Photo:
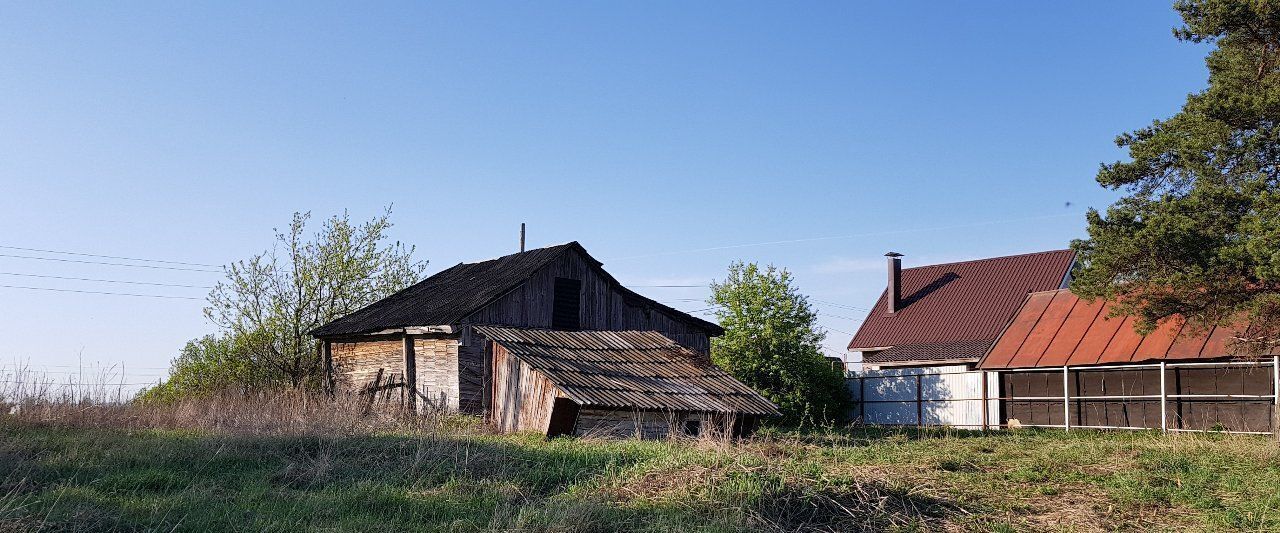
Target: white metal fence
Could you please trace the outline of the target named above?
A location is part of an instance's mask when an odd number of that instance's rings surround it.
[[[997,397],[999,391],[995,373],[967,370],[964,365],[872,370],[851,373],[846,383],[857,405],[854,415],[866,424],[926,426],[952,426],[970,429],[986,429],[999,419],[999,404],[991,399]]]

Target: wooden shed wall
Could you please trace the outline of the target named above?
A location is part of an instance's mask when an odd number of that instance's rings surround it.
[[[398,339],[355,342],[335,342],[331,344],[331,355],[334,368],[335,385],[341,390],[354,391],[366,385],[374,380],[379,369],[384,369],[384,377],[388,377],[392,373],[404,375],[403,341]]]
[[[374,380],[379,369],[383,370],[384,379],[389,379],[393,373],[401,379],[404,375],[404,337],[344,342],[333,342],[330,349],[334,368],[335,385],[342,391],[356,392]],[[459,340],[454,338],[432,338],[414,337],[417,388],[419,392],[428,399],[431,407],[456,409],[458,405],[458,370]]]
[[[481,413],[488,401],[485,359],[486,341],[466,326],[473,324],[544,328],[552,327],[554,279],[560,277],[582,280],[580,325],[583,330],[650,330],[662,332],[673,340],[701,354],[708,355],[710,346],[706,331],[699,326],[655,308],[611,288],[609,281],[598,274],[597,269],[576,253],[566,253],[533,275],[526,283],[464,319],[458,359],[459,403],[461,411]]]
[[[512,356],[500,345],[494,344],[493,349],[494,388],[490,420],[504,432],[527,431],[547,432],[553,407],[558,391],[552,382],[525,363]]]
[[[645,411],[592,407],[583,407],[579,413],[575,429],[576,436],[591,437],[660,439],[675,435],[686,435],[687,424],[695,421],[699,435],[714,432],[719,434],[730,433],[735,436],[747,435],[754,431],[759,419],[753,416],[671,411]]]
[[[459,405],[459,340],[454,338],[430,338],[414,337],[417,387],[422,396],[420,402],[426,407],[441,409],[456,410]]]

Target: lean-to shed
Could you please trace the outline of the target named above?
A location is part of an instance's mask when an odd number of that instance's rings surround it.
[[[489,419],[504,431],[536,431],[550,436],[565,435],[635,436],[657,439],[675,433],[694,435],[710,431],[738,436],[753,430],[760,418],[780,414],[772,403],[709,362],[704,357],[654,331],[563,331],[476,326],[477,333],[491,341],[494,382]]]
[[[1165,320],[1152,334],[1140,335],[1134,329],[1134,317],[1110,317],[1111,305],[1103,301],[1084,301],[1067,290],[1031,293],[978,366],[983,371],[999,371],[1001,422],[1025,426],[1161,429],[1173,431],[1218,430],[1271,433],[1280,385],[1280,361],[1274,353],[1241,357],[1234,354],[1233,339],[1243,335],[1248,326],[1196,328],[1177,317]]]

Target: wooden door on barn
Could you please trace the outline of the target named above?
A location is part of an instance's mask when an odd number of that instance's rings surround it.
[[[573,435],[580,409],[580,406],[575,402],[567,398],[556,398],[554,401],[548,426],[547,437],[554,437],[564,435]]]

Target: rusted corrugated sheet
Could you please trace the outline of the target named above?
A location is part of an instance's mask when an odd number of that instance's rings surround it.
[[[1072,351],[1072,357],[1081,360],[1089,358],[1091,354],[1103,354],[1118,330],[1126,326],[1124,317],[1107,318],[1110,311],[1110,305],[1104,305],[1089,327],[1084,336]],[[1132,327],[1130,323],[1127,327]]]
[[[949,346],[955,349],[950,359],[975,360],[986,352],[1029,292],[1058,289],[1075,258],[1071,250],[1053,251],[903,269],[901,274],[902,308],[892,315],[887,314],[887,296],[883,293],[848,346],[849,350],[892,349],[865,355],[864,361],[873,363],[917,359],[913,354],[919,353],[921,361],[937,351],[936,346]]]
[[[998,367],[1008,366],[1021,347],[1021,342],[1014,342],[1013,339],[1025,339],[1034,327],[1042,314],[1052,300],[1052,293],[1039,292],[1026,296],[1021,311],[1008,325],[1002,336],[1008,338],[1008,342],[997,342],[985,357],[991,364]]]
[[[1096,319],[1103,306],[1102,301],[1088,302],[1082,302],[1076,304],[1072,309],[1045,351],[1038,365],[1043,366],[1059,366],[1071,357]]]
[[[780,414],[772,403],[722,370],[705,362],[702,356],[678,344],[659,333],[650,331],[563,331],[476,326],[475,330],[550,380],[562,394],[584,406],[634,409],[775,415]]]
[[[1135,318],[1131,316],[1111,318],[1112,322],[1119,322],[1118,327],[1108,335],[1100,350],[1095,352],[1083,352],[1072,360],[1076,361],[1085,362],[1097,353],[1096,362],[1100,364],[1109,363],[1120,363],[1129,362],[1140,345],[1144,342],[1144,338],[1131,334],[1135,326]],[[1169,338],[1176,334],[1176,330],[1169,334]],[[1153,341],[1162,337],[1154,336]]]
[[[1200,329],[1185,326],[1183,320],[1175,318],[1164,321],[1150,335],[1142,336],[1135,332],[1133,317],[1107,318],[1111,308],[1098,302],[1085,302],[1065,289],[1031,294],[988,353],[977,365],[982,369],[1052,367],[1178,360],[1214,359],[1230,357],[1229,343],[1236,333],[1235,328],[1219,327]]]

